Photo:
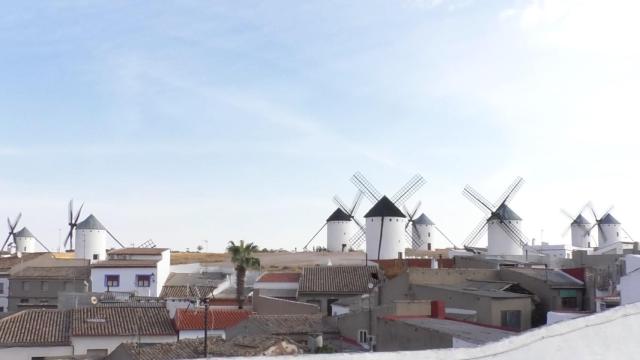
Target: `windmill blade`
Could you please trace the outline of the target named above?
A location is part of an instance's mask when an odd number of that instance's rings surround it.
[[[349,247],[356,248],[358,248],[361,244],[365,234],[363,228],[360,228],[348,241]]]
[[[494,204],[494,206],[496,209],[503,204],[508,204],[513,197],[520,189],[523,185],[524,181],[522,177],[517,177],[514,181],[498,199]]]
[[[72,198],[69,202],[68,208],[69,212],[68,210],[69,219],[69,223],[73,223],[73,200]]]
[[[391,200],[395,205],[399,206],[403,204],[421,188],[426,182],[424,178],[420,174],[416,174],[402,187],[392,196]]]
[[[615,206],[613,205],[612,205],[607,209],[609,210],[605,211],[600,219],[604,218],[607,215],[613,210]]]
[[[487,220],[483,218],[474,229],[467,237],[463,243],[464,248],[465,247],[471,247],[475,246],[475,245],[479,239],[487,230]]]
[[[357,189],[361,191],[366,198],[373,204],[380,200],[382,196],[380,192],[359,172],[357,172],[351,177],[350,181],[355,185]]]
[[[47,252],[51,253],[51,252],[38,238],[34,236],[34,238]]]
[[[565,238],[567,234],[570,230],[572,225],[570,225],[566,227],[561,234],[561,237]]]
[[[105,229],[108,235],[115,241],[123,248],[125,248],[125,247],[111,232],[107,229]]]
[[[71,226],[68,234],[66,238],[64,243],[64,247],[66,247],[69,242],[70,245],[70,249],[72,249],[72,242],[73,230],[73,226]]]
[[[10,232],[2,246],[2,248],[0,248],[0,251],[4,250],[6,245],[7,245],[8,242],[11,237],[12,234]]]
[[[82,208],[83,210],[84,203],[82,203],[75,217],[73,224],[76,225],[77,225],[79,218],[81,214]]]
[[[415,236],[409,230],[405,230],[405,240],[410,244],[413,249],[417,249],[421,247],[422,246],[422,242],[420,238]]]
[[[423,201],[418,201],[418,202],[411,213],[411,219],[415,218],[415,216],[421,206],[422,202]]]
[[[412,224],[412,231],[411,236],[414,241],[418,247],[418,248],[423,246],[424,244],[424,242],[420,235],[420,233],[417,227],[413,221]]]
[[[606,235],[606,232],[602,230],[602,226],[598,221],[597,226],[599,231],[598,232],[598,238],[601,234],[606,243],[609,244],[609,240]],[[598,246],[600,247],[601,246],[600,242],[598,242]]]
[[[349,214],[349,211],[344,202],[336,195],[333,198],[335,204],[337,204],[340,209],[346,213]]]
[[[15,220],[14,221],[13,225],[11,226],[12,232],[14,231],[17,226],[22,216],[22,215],[21,211],[17,216]]]
[[[457,245],[437,226],[435,224],[434,227],[450,244],[455,248],[453,249],[458,249]]]
[[[353,217],[353,214],[357,213],[357,211],[361,203],[361,198],[362,200],[363,195],[362,191],[358,190],[356,194],[352,203],[352,205],[348,214]]]
[[[574,216],[569,213],[569,212],[564,209],[560,209],[561,213],[565,215],[567,217],[573,222],[577,216],[578,215]]]
[[[519,247],[523,248],[528,244],[528,240],[520,230],[511,224],[501,221],[497,223],[515,244],[516,243]]]
[[[634,241],[630,234],[626,231],[626,229],[621,227],[621,229],[627,236],[631,241]]]
[[[493,213],[495,209],[492,204],[469,185],[467,185],[463,190],[462,194],[466,197],[488,216]]]
[[[308,246],[316,237],[324,228],[327,224],[326,221],[322,226],[310,239],[304,246],[303,248],[305,251],[308,247]]]
[[[363,224],[362,226],[362,223],[356,218],[354,217],[352,218],[356,224],[360,229],[360,230],[365,231],[365,228]]]

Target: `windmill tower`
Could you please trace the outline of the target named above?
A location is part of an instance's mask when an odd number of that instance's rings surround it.
[[[84,220],[76,225],[75,232],[76,243],[75,256],[77,258],[82,258],[91,260],[91,262],[105,260],[106,258],[106,244],[109,237],[116,241],[123,249],[124,247],[95,216],[91,214]]]
[[[588,203],[583,206],[583,207],[579,213],[574,216],[562,209],[562,213],[566,215],[571,221],[570,225],[566,228],[562,235],[564,237],[570,229],[571,235],[571,242],[573,247],[578,248],[588,248],[592,247],[591,241],[591,237],[590,232],[593,225],[582,215],[584,211],[590,204]]]
[[[361,243],[363,235],[366,241],[366,251],[368,259],[395,259],[404,253],[406,242],[405,230],[407,221],[406,216],[398,207],[403,205],[418,189],[424,185],[425,181],[418,173],[394,195],[390,198],[383,196],[361,173],[357,172],[350,180],[374,205],[365,215],[365,231],[359,231],[348,241],[356,247]]]
[[[341,252],[346,250],[348,245],[349,240],[353,234],[353,230],[352,221],[356,223],[358,227],[362,229],[363,226],[354,216],[360,204],[362,197],[362,192],[358,191],[350,208],[347,208],[338,196],[334,196],[334,201],[340,206],[326,219],[327,229],[327,250],[331,252]]]
[[[312,242],[325,226],[327,227],[327,240],[326,247],[329,252],[344,252],[349,244],[348,240],[353,236],[353,222],[361,229],[365,228],[354,216],[361,202],[362,194],[359,190],[355,197],[351,207],[347,207],[341,199],[336,195],[333,200],[339,207],[328,217],[323,225],[312,237],[305,245],[302,249],[307,250],[308,245]]]
[[[34,235],[25,227],[24,227],[16,233],[15,230],[23,214],[19,213],[13,223],[7,217],[8,228],[9,226],[9,232],[7,237],[1,249],[0,250],[4,250],[8,243],[11,238],[13,238],[13,245],[17,253],[26,253],[35,252],[36,250],[35,244],[37,243],[41,245],[47,252],[50,252],[48,248]]]
[[[419,239],[418,250],[432,250],[436,235],[435,229],[436,231],[435,223],[430,219],[423,213],[419,217],[412,221],[413,226],[412,229],[412,237]]]
[[[36,251],[36,238],[25,226],[20,230],[14,234],[14,240],[16,247],[17,252],[27,253],[31,253]]]
[[[598,247],[604,247],[612,244],[616,242],[622,241],[622,233],[624,230],[621,223],[614,217],[610,213],[614,206],[611,206],[602,216],[598,217],[593,207],[590,207],[592,213],[595,220],[595,224],[591,226],[590,230],[597,226],[598,230]]]
[[[487,254],[492,255],[522,255],[524,248],[527,244],[528,240],[521,230],[521,218],[507,205],[521,187],[524,181],[519,176],[507,189],[497,201],[493,204],[468,185],[463,189],[463,194],[482,211],[486,214],[465,241],[464,247],[473,247],[484,233],[488,231],[488,241]]]

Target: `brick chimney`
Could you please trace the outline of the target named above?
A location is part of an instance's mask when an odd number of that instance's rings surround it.
[[[444,319],[446,314],[445,309],[445,303],[442,301],[437,300],[433,300],[432,302],[431,300],[431,317],[434,318],[440,319]]]

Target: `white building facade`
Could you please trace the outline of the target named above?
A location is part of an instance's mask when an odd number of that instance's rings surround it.
[[[346,251],[346,248],[350,239],[353,234],[353,222],[350,216],[338,207],[327,219],[327,250],[331,252],[339,252]]]
[[[367,257],[371,260],[378,259],[394,259],[403,256],[407,243],[405,233],[406,216],[394,203],[384,195],[364,216],[366,221],[365,225],[366,247]]]

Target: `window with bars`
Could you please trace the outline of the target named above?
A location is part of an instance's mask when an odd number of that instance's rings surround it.
[[[105,275],[105,286],[109,288],[114,287],[119,287],[119,279],[120,279],[119,275]]]
[[[136,286],[139,287],[150,287],[151,276],[149,275],[136,275]]]

